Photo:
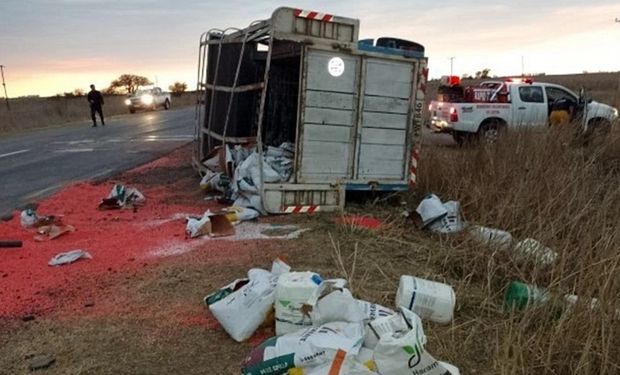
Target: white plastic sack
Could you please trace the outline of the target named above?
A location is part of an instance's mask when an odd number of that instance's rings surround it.
[[[329,363],[304,371],[304,375],[372,375],[377,373],[371,371],[361,363],[357,362],[354,357],[348,356],[346,352],[341,350],[336,353],[335,358]]]
[[[235,341],[241,342],[248,339],[265,320],[269,313],[273,309],[273,305],[275,298],[275,288],[277,283],[278,277],[265,270],[257,269],[253,269],[248,272],[249,282],[245,285],[218,301],[209,305],[209,309],[225,330]]]
[[[460,210],[460,203],[456,201],[448,201],[443,205],[447,213],[440,219],[436,220],[429,224],[429,229],[433,231],[433,232],[445,234],[456,233],[462,231],[465,226],[462,220]]]
[[[506,250],[510,248],[513,242],[513,237],[509,232],[497,229],[481,226],[476,225],[472,227],[469,231],[470,236],[477,241],[483,245],[502,250]]]
[[[92,256],[87,252],[83,250],[73,250],[68,252],[60,253],[54,256],[48,263],[49,266],[57,266],[72,263],[82,258],[87,259],[92,259]]]
[[[327,295],[319,299],[312,309],[310,313],[312,324],[316,326],[331,322],[335,322],[339,321],[346,322],[363,322],[366,318],[364,311],[348,289],[343,289],[334,291]]]
[[[423,225],[426,226],[434,221],[443,217],[448,213],[446,209],[440,199],[436,195],[432,194],[424,198],[420,203],[416,209],[416,211],[420,216],[423,222]]]
[[[232,206],[225,209],[226,212],[233,215],[226,215],[233,218],[230,219],[234,224],[239,222],[252,220],[257,218],[261,215],[259,212],[251,208],[235,206]]]
[[[391,335],[398,332],[406,332],[417,326],[419,331],[422,335],[424,345],[427,342],[422,330],[422,323],[420,317],[413,312],[405,308],[400,308],[398,313],[388,316],[379,318],[369,322],[366,326],[364,341],[364,346],[370,349],[374,349],[377,345],[381,337]]]
[[[210,170],[207,170],[204,176],[200,182],[200,189],[207,191],[215,191],[224,192],[224,189],[220,185],[220,180],[223,173],[217,173]]]
[[[334,291],[318,299],[313,305],[310,315],[313,325],[319,325],[330,322],[342,321],[345,322],[368,322],[383,316],[388,316],[394,314],[394,311],[377,304],[355,299],[347,288],[343,288]]]
[[[271,338],[253,350],[244,362],[243,375],[277,375],[286,374],[288,370],[296,367],[305,368],[313,368],[331,362],[339,349],[353,356],[357,355],[361,347],[362,342],[363,328],[361,324],[355,323],[334,322],[317,327],[312,327],[277,337]]]
[[[276,258],[273,262],[272,264],[271,273],[278,276],[282,274],[290,272],[291,268],[288,264],[281,259],[280,258]]]
[[[115,199],[119,202],[120,206],[124,206],[133,204],[138,205],[143,203],[147,200],[142,193],[138,189],[124,186],[124,185],[117,184],[113,186],[113,187],[107,198],[110,199]]]
[[[202,228],[210,221],[209,216],[211,215],[210,211],[206,211],[200,219],[188,218],[186,226],[186,234],[191,238],[195,238],[203,235]]]
[[[380,374],[385,375],[400,375],[405,374],[428,375],[445,375],[447,370],[424,349],[426,338],[423,331],[421,320],[413,313],[405,309],[401,309],[401,314],[396,316],[402,317],[408,328],[404,329],[391,330],[401,323],[393,323],[386,324],[381,328],[387,328],[381,335],[378,343],[374,350],[374,355],[375,363]],[[410,317],[415,317],[418,319],[410,319]],[[394,318],[386,318],[394,321]]]
[[[36,223],[38,219],[37,215],[35,211],[31,209],[26,209],[28,210],[23,210],[21,213],[20,221],[23,228],[32,228]]]

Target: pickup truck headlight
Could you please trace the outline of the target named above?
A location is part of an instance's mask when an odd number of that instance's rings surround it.
[[[148,94],[141,96],[141,100],[145,105],[149,105],[153,103],[153,96],[149,94]]]
[[[125,105],[130,106],[131,104],[131,100],[129,99],[127,99],[124,101]]]
[[[614,119],[617,119],[619,115],[619,113],[618,109],[616,109],[614,108],[612,112],[613,112],[613,115]]]

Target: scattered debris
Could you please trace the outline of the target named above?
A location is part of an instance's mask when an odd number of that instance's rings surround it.
[[[48,239],[51,240],[55,239],[63,235],[68,233],[75,232],[75,228],[70,225],[64,225],[60,226],[53,224],[52,225],[44,226],[39,227],[37,231],[38,235],[34,236],[34,240],[38,242],[42,242]]]
[[[200,219],[191,217],[187,219],[186,230],[186,234],[191,238],[200,237],[206,235],[210,237],[220,237],[231,236],[235,234],[235,229],[227,217],[226,213],[213,213],[207,210]]]
[[[214,148],[201,163],[208,169],[200,183],[200,188],[208,192],[221,192],[225,200],[234,201],[234,206],[251,208],[265,215],[261,201],[260,192],[263,183],[287,182],[293,171],[294,145],[290,143],[284,143],[279,147],[268,146],[263,155],[263,159],[261,162],[256,146],[252,145],[247,147],[236,145],[232,148],[228,146]]]
[[[21,212],[21,217],[20,221],[23,228],[30,228],[34,227],[36,223],[38,218],[37,217],[35,210],[31,209],[26,209]]]
[[[92,256],[87,252],[83,250],[73,250],[68,252],[60,253],[54,256],[48,263],[49,266],[56,266],[68,264],[72,263],[82,258],[87,259],[92,259]]]
[[[248,339],[269,316],[274,306],[276,286],[280,275],[261,269],[250,269],[248,273],[248,278],[235,281],[223,288],[205,297],[204,302],[225,330],[234,340],[241,342]],[[277,258],[271,269],[283,272],[290,267]]]
[[[226,214],[226,216],[232,224],[237,224],[243,221],[247,221],[256,219],[260,216],[259,212],[253,209],[244,207],[231,206],[223,210]]]
[[[296,367],[303,368],[311,368],[331,362],[339,350],[344,351],[353,356],[357,355],[360,349],[364,333],[363,326],[358,323],[333,322],[316,327],[309,327],[278,337],[271,338],[252,350],[244,362],[242,373],[246,375],[263,374],[285,374],[288,370]]]
[[[27,322],[35,320],[35,316],[31,314],[27,314],[29,315],[25,315],[22,317],[22,321],[24,322]]]
[[[312,321],[309,314],[305,313],[303,307],[313,296],[317,290],[322,280],[320,276],[313,272],[291,272],[283,275],[277,280],[277,286],[275,292],[275,322],[276,335],[280,336],[287,333],[291,333],[312,325]]]
[[[454,291],[451,286],[445,284],[410,276],[403,275],[400,279],[399,286],[396,295],[396,306],[401,306],[413,311],[421,317],[441,324],[449,324],[452,320],[456,299]]]
[[[34,371],[48,368],[51,366],[55,363],[56,359],[50,356],[46,355],[35,355],[29,362],[29,370]]]
[[[523,240],[516,244],[514,250],[518,257],[523,258],[526,260],[532,260],[543,265],[549,265],[553,263],[557,259],[558,255],[556,252],[545,246],[539,242],[530,238],[528,238]]]
[[[373,357],[378,371],[382,375],[416,374],[435,375],[445,375],[447,370],[423,348],[428,343],[422,327],[421,319],[414,313],[405,308],[400,308],[399,313],[388,317],[377,319],[369,324],[374,328],[370,331],[379,338]],[[415,357],[415,362],[410,360]]]
[[[420,215],[423,223],[423,227],[427,227],[433,232],[445,234],[460,232],[464,229],[465,224],[462,220],[460,210],[460,203],[456,201],[450,201],[443,203],[436,195],[432,194],[424,198],[415,211]]]
[[[98,207],[101,210],[129,208],[135,208],[144,204],[145,204],[146,200],[145,196],[137,189],[117,184],[112,189],[107,198],[102,199]]]
[[[470,228],[469,233],[471,236],[473,238],[481,244],[489,247],[496,248],[503,250],[507,250],[512,246],[513,242],[513,237],[509,232],[497,229],[481,226],[475,225]]]
[[[434,194],[430,194],[422,200],[416,209],[416,211],[420,216],[422,220],[424,228],[430,224],[436,220],[440,219],[447,215],[447,211],[440,199]]]
[[[366,216],[349,215],[340,217],[333,219],[336,223],[344,225],[348,225],[364,229],[373,230],[379,229],[384,225],[381,221],[375,218]]]
[[[23,245],[22,241],[18,240],[0,240],[0,248],[21,248]]]

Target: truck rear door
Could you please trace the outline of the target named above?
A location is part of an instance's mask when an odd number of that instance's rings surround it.
[[[512,113],[512,126],[541,126],[547,124],[548,114],[548,106],[546,102],[543,87],[540,85],[533,84],[531,85],[528,84],[524,85],[512,85],[511,96],[513,98]]]

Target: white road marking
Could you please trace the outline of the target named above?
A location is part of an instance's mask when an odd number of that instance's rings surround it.
[[[92,152],[95,150],[92,148],[78,148],[74,149],[66,149],[54,150],[54,152],[59,153],[75,153],[88,152]]]
[[[27,195],[22,198],[23,201],[27,201],[31,200],[35,198],[38,198],[48,193],[56,190],[61,188],[64,185],[60,184],[56,184],[46,188],[33,193]]]
[[[50,143],[55,144],[65,144],[72,145],[86,143],[93,143],[96,141],[92,139],[84,139],[86,140],[82,140],[64,141],[55,141]]]
[[[110,168],[111,169],[106,169],[102,171],[95,174],[89,176],[87,179],[94,179],[112,172],[114,170]]]
[[[25,149],[21,150],[4,154],[0,154],[0,158],[2,158],[7,157],[24,153],[30,151],[30,149]]]

